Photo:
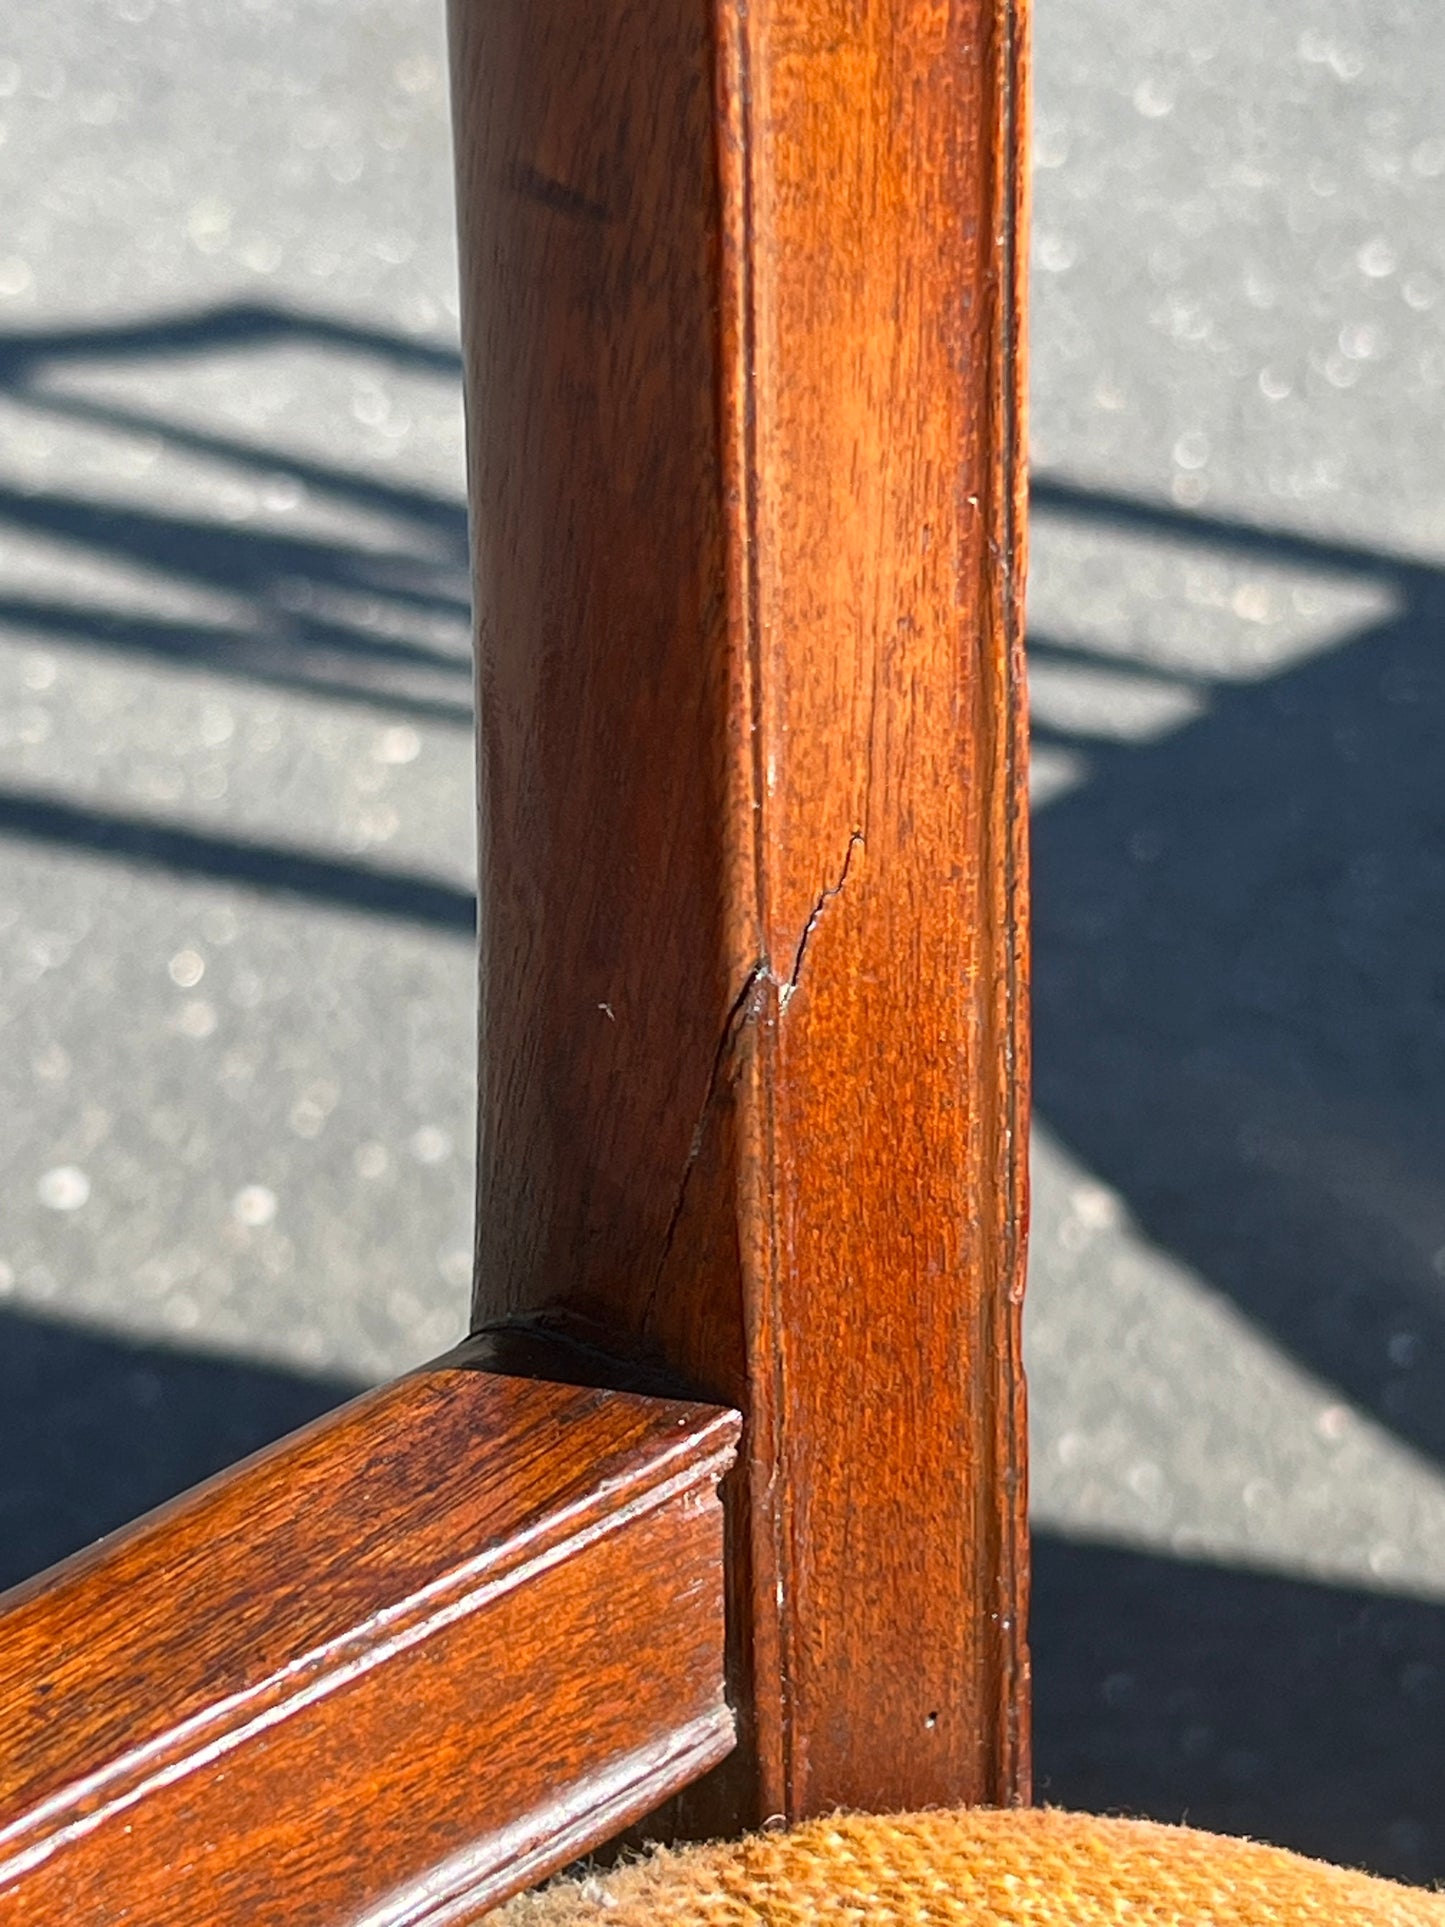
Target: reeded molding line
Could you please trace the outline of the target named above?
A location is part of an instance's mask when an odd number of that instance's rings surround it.
[[[694,1488],[709,1491],[731,1463],[737,1420],[721,1412],[702,1432],[661,1448],[636,1475],[603,1481],[569,1507],[540,1519],[532,1529],[493,1547],[257,1681],[104,1765],[31,1808],[0,1834],[0,1843],[11,1850],[0,1864],[0,1893],[49,1858],[151,1795],[215,1761],[407,1651]]]
[[[351,1927],[458,1927],[533,1883],[549,1869],[586,1851],[590,1844],[619,1832],[727,1756],[736,1739],[732,1713],[721,1705],[660,1741],[617,1759],[604,1771],[576,1782],[478,1848],[466,1850],[364,1915]]]

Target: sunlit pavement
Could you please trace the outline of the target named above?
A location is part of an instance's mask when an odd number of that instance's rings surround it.
[[[1034,311],[1037,1149],[1029,1340],[1039,1536],[1035,1623],[1040,1791],[1050,1799],[1188,1817],[1416,1876],[1445,1877],[1445,1181],[1445,455],[1445,23],[1426,6],[1039,5]],[[5,1208],[0,1215],[0,1568],[15,1578],[344,1394],[447,1343],[463,1320],[469,1245],[472,852],[465,553],[448,147],[440,6],[67,1],[18,15],[0,62],[0,950]]]

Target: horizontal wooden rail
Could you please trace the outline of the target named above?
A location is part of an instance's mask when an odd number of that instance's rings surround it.
[[[734,1742],[723,1692],[722,1517],[715,1484],[732,1457],[738,1419],[713,1407],[504,1376],[446,1360],[362,1398],[0,1600],[0,1923],[135,1921],[150,1927],[253,1927],[257,1921],[411,1927],[462,1921],[597,1844],[718,1761]]]

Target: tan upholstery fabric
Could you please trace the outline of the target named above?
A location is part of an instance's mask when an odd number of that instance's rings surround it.
[[[643,1861],[519,1897],[490,1918],[489,1927],[778,1927],[871,1922],[927,1927],[1251,1927],[1445,1927],[1445,1897],[1318,1863],[1279,1849],[1150,1822],[1098,1818],[1045,1810],[937,1812],[898,1817],[837,1817],[728,1844],[658,1852]]]

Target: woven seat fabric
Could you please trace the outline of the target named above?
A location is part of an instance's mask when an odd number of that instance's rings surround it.
[[[936,1812],[890,1817],[839,1816],[726,1844],[654,1852],[648,1859],[520,1896],[493,1916],[494,1927],[741,1927],[802,1927],[813,1922],[877,1922],[924,1927],[1257,1927],[1445,1927],[1445,1896],[1317,1862],[1287,1851],[1174,1826],[1037,1810]]]

